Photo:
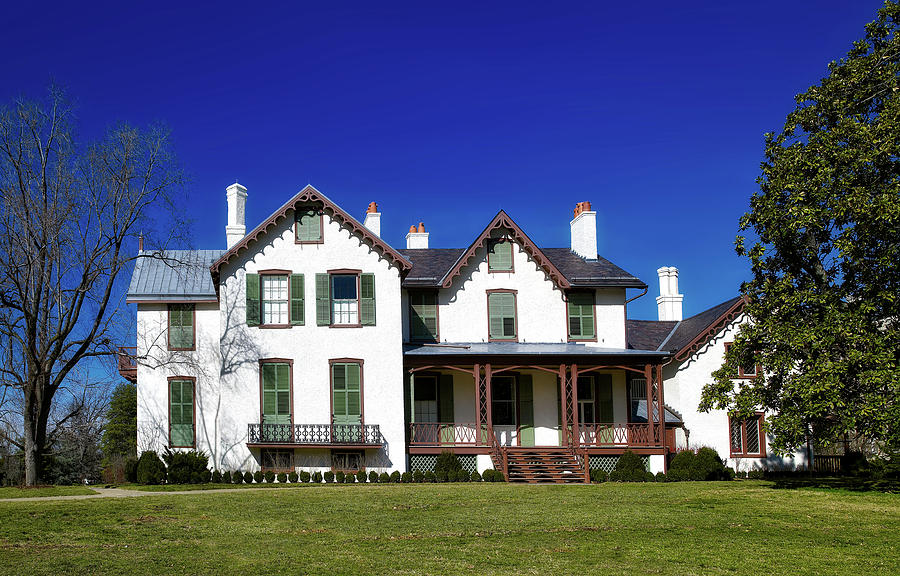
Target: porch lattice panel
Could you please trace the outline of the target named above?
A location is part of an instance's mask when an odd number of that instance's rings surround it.
[[[618,456],[589,456],[589,470],[603,470],[608,473],[613,472],[617,464],[620,457]],[[650,460],[649,456],[641,456],[642,462],[646,471],[650,471]]]
[[[410,457],[409,467],[410,471],[419,470],[423,472],[433,472],[438,456],[436,455],[424,455],[417,454],[408,456]],[[462,466],[462,468],[470,474],[476,470],[476,455],[457,455]]]

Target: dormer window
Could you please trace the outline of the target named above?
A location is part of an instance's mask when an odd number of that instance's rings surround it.
[[[497,240],[491,240],[488,245],[488,268],[489,272],[513,272],[513,260],[512,241],[505,239],[499,239]]]
[[[295,233],[295,239],[296,243],[323,243],[322,228],[322,222],[323,218],[319,211],[313,208],[299,209],[296,214]]]

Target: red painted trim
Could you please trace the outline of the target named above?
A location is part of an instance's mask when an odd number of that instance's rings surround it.
[[[170,448],[195,448],[197,439],[196,430],[196,377],[186,376],[171,376],[167,378],[167,393],[168,415],[168,444]],[[192,386],[192,428],[193,444],[188,446],[177,446],[172,444],[171,439],[171,428],[172,424],[171,405],[171,381],[190,381]]]
[[[735,377],[738,379],[753,379],[758,378],[761,372],[761,365],[759,364],[756,365],[754,373],[745,373],[739,362],[738,367],[738,375]],[[725,353],[727,354],[729,349],[733,345],[733,341],[724,343]]]
[[[584,289],[586,290],[570,290],[565,295],[564,301],[566,305],[564,308],[565,314],[565,323],[567,338],[567,342],[598,342],[598,336],[597,309],[596,294],[596,290]],[[573,338],[570,333],[569,316],[568,306],[569,302],[568,298],[570,294],[590,294],[592,298],[592,307],[594,327],[594,338]]]
[[[261,425],[263,422],[263,395],[262,368],[264,364],[288,364],[289,368],[289,410],[290,424],[293,425],[294,421],[293,396],[293,360],[285,358],[267,358],[258,360],[259,399],[260,410],[259,412],[260,416],[259,421]]]
[[[378,250],[381,255],[387,257],[392,263],[397,265],[403,275],[411,270],[412,264],[404,257],[383,240],[370,231],[346,212],[324,196],[310,184],[302,190],[226,252],[214,263],[209,267],[218,291],[218,278],[221,267],[228,262],[242,250],[247,248],[250,242],[255,241],[289,213],[299,206],[309,204],[322,205],[325,212],[330,212],[329,217],[360,236]]]
[[[765,438],[765,434],[762,424],[765,416],[763,412],[755,412],[756,418],[755,423],[758,428],[759,440],[759,453],[738,452],[734,452],[731,439],[732,416],[728,414],[729,454],[731,458],[763,458],[767,456]],[[747,443],[746,426],[749,421],[745,420],[740,422],[741,430],[741,436],[742,448],[746,449]]]
[[[420,447],[410,446],[406,449],[409,454],[438,455],[443,451],[447,451],[458,454],[490,454],[490,446],[477,446],[455,447],[451,446],[435,447]]]
[[[454,266],[444,277],[441,284],[443,288],[449,288],[454,278],[460,274],[463,267],[467,265],[480,247],[484,246],[492,231],[496,229],[506,229],[511,232],[514,240],[522,247],[524,252],[536,261],[550,277],[558,287],[566,289],[572,287],[566,278],[552,263],[537,246],[502,209],[492,220],[480,235],[459,258]]]
[[[518,342],[518,320],[517,297],[517,290],[511,289],[490,289],[486,291],[486,308],[487,318],[488,340],[490,342]],[[490,331],[490,295],[493,293],[509,293],[513,294],[514,302],[514,334],[513,338],[492,338]]]
[[[315,206],[310,206],[306,207],[300,206],[295,206],[294,211],[294,226],[292,227],[294,232],[294,243],[302,245],[303,244],[324,244],[324,214],[322,210],[317,210]],[[297,212],[301,210],[305,212],[310,210],[317,211],[320,220],[319,224],[320,228],[320,238],[317,240],[298,240],[299,230],[299,221],[297,218]]]
[[[293,273],[291,270],[281,269],[266,269],[257,271],[257,274],[261,276],[266,275],[286,275],[288,276]]]
[[[192,321],[192,342],[190,347],[184,348],[180,348],[172,347],[170,342],[171,326],[171,303],[167,307],[167,349],[170,351],[194,351],[196,348],[196,334],[197,330],[196,315],[196,306],[191,303],[183,303],[179,305],[184,305],[186,304],[191,305]]]
[[[360,422],[361,426],[365,424],[364,413],[364,360],[357,358],[336,358],[334,359],[329,359],[329,372],[330,392],[329,396],[330,410],[330,423],[334,425],[333,400],[333,364],[358,364],[360,369]]]
[[[746,297],[742,297],[718,318],[686,345],[676,352],[674,358],[678,361],[684,361],[712,338],[726,325],[735,319],[742,311],[746,303]]]
[[[336,275],[334,274],[343,275],[358,275],[363,272],[359,269],[346,269],[343,268],[339,269],[335,269],[327,270],[328,275]]]

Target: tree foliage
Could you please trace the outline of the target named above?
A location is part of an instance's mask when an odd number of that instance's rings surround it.
[[[760,406],[773,412],[766,425],[775,434],[774,449],[783,452],[803,446],[810,435],[827,441],[849,431],[861,432],[878,441],[898,444],[900,437],[900,229],[900,3],[888,1],[843,60],[830,63],[827,77],[798,96],[781,133],[765,135],[765,159],[749,212],[742,217],[735,249],[749,259],[753,278],[742,287],[750,324],[744,326],[712,383],[704,388],[701,409],[723,408],[745,417]],[[758,378],[734,380],[739,368],[759,363],[765,370]],[[749,242],[742,234],[751,230],[757,238]]]
[[[102,444],[103,453],[106,458],[120,456],[126,458],[136,458],[137,417],[137,393],[136,384],[132,382],[122,382],[116,386],[111,396],[106,415],[107,421],[103,431]]]

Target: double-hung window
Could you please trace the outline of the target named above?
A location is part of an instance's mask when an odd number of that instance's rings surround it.
[[[491,240],[488,245],[488,268],[489,272],[513,272],[513,243],[505,239],[500,240]]]
[[[285,325],[289,324],[289,306],[288,275],[262,275],[261,279],[262,297],[261,299],[262,325]]]
[[[168,346],[169,350],[193,350],[195,347],[195,334],[194,329],[195,311],[194,304],[168,304]]]
[[[169,443],[171,447],[193,448],[195,443],[194,438],[194,378],[182,377],[174,377],[169,379]]]
[[[506,290],[502,291],[488,291],[489,340],[517,340],[516,295],[515,291]]]
[[[295,241],[298,243],[320,243],[323,241],[322,230],[322,222],[323,218],[317,209],[310,208],[300,209],[296,212],[295,235]]]
[[[410,341],[429,341],[433,342],[438,340],[438,297],[437,292],[427,291],[411,291],[409,295],[410,309]]]
[[[570,340],[595,340],[596,336],[594,307],[594,298],[592,293],[586,292],[575,292],[568,295],[567,309],[568,325],[568,335]]]
[[[730,439],[730,451],[732,457],[765,457],[765,440],[763,428],[763,423],[764,415],[758,412],[753,418],[746,420],[740,420],[729,417]]]
[[[375,325],[375,275],[371,273],[364,273],[354,270],[335,270],[328,273],[316,275],[316,321],[318,326],[348,326],[353,327]]]

